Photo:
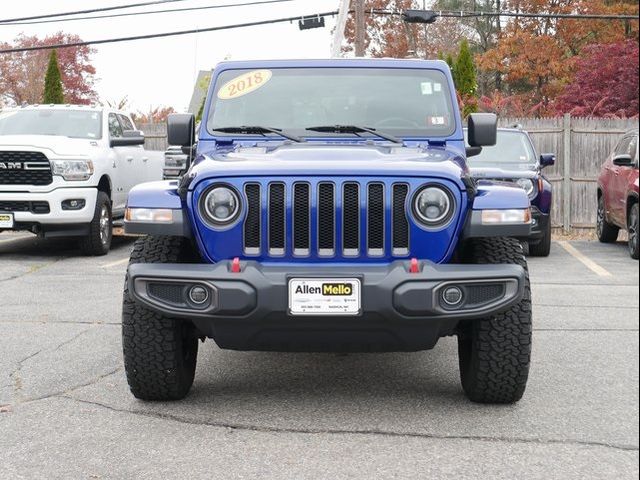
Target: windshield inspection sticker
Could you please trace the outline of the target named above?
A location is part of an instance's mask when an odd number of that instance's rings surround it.
[[[218,99],[225,100],[237,98],[252,92],[264,86],[272,77],[272,71],[268,70],[253,70],[255,71],[248,72],[236,77],[224,84],[217,93]]]
[[[421,89],[422,95],[431,95],[433,94],[433,90],[432,83],[430,82],[421,82]]]

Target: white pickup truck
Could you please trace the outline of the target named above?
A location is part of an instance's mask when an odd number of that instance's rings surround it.
[[[113,221],[124,215],[129,190],[138,184],[162,179],[163,153],[144,150],[144,135],[136,130],[131,118],[123,112],[101,107],[52,105],[48,106],[30,106],[0,110],[0,230],[26,230],[47,237],[78,237],[81,250],[88,255],[105,255],[111,246]]]

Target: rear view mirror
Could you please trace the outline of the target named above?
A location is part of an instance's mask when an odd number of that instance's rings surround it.
[[[542,167],[546,167],[555,165],[556,158],[555,154],[548,153],[546,154],[541,154],[539,160],[541,168]]]
[[[110,147],[135,146],[144,145],[145,139],[143,132],[136,130],[125,130],[122,137],[118,137],[110,139]]]
[[[613,157],[613,164],[617,166],[624,166],[628,167],[633,165],[634,164],[633,160],[629,154],[618,154]]]
[[[472,146],[474,147],[467,146],[466,149],[466,156],[467,158],[479,155],[482,153],[482,147],[478,146]]]
[[[169,114],[167,122],[167,127],[168,141],[169,145],[172,145],[184,147],[191,147],[195,142],[195,118],[193,114]]]
[[[472,147],[492,146],[496,144],[497,138],[497,116],[492,113],[475,113],[468,116],[468,144]]]

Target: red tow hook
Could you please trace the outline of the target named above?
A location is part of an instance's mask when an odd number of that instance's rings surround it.
[[[412,258],[410,261],[410,265],[409,272],[412,273],[419,273],[419,263],[417,259],[416,258]]]
[[[231,265],[231,272],[234,273],[239,273],[241,272],[241,268],[240,261],[239,257],[236,257],[232,260]]]

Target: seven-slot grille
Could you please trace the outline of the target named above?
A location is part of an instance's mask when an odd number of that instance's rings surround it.
[[[42,186],[51,184],[53,180],[50,163],[46,156],[40,152],[18,151],[0,151],[0,185],[33,185]]]
[[[409,223],[406,211],[406,200],[409,190],[408,185],[403,183],[388,185],[378,182],[363,184],[353,181],[338,183],[322,181],[317,183],[297,182],[290,185],[280,182],[273,182],[267,185],[248,183],[244,185],[247,208],[244,224],[244,252],[248,255],[284,256],[288,252],[301,257],[315,255],[322,257],[383,257],[385,253],[405,257],[409,252]],[[390,222],[391,236],[385,236],[386,223]],[[314,239],[311,232],[316,232]]]

